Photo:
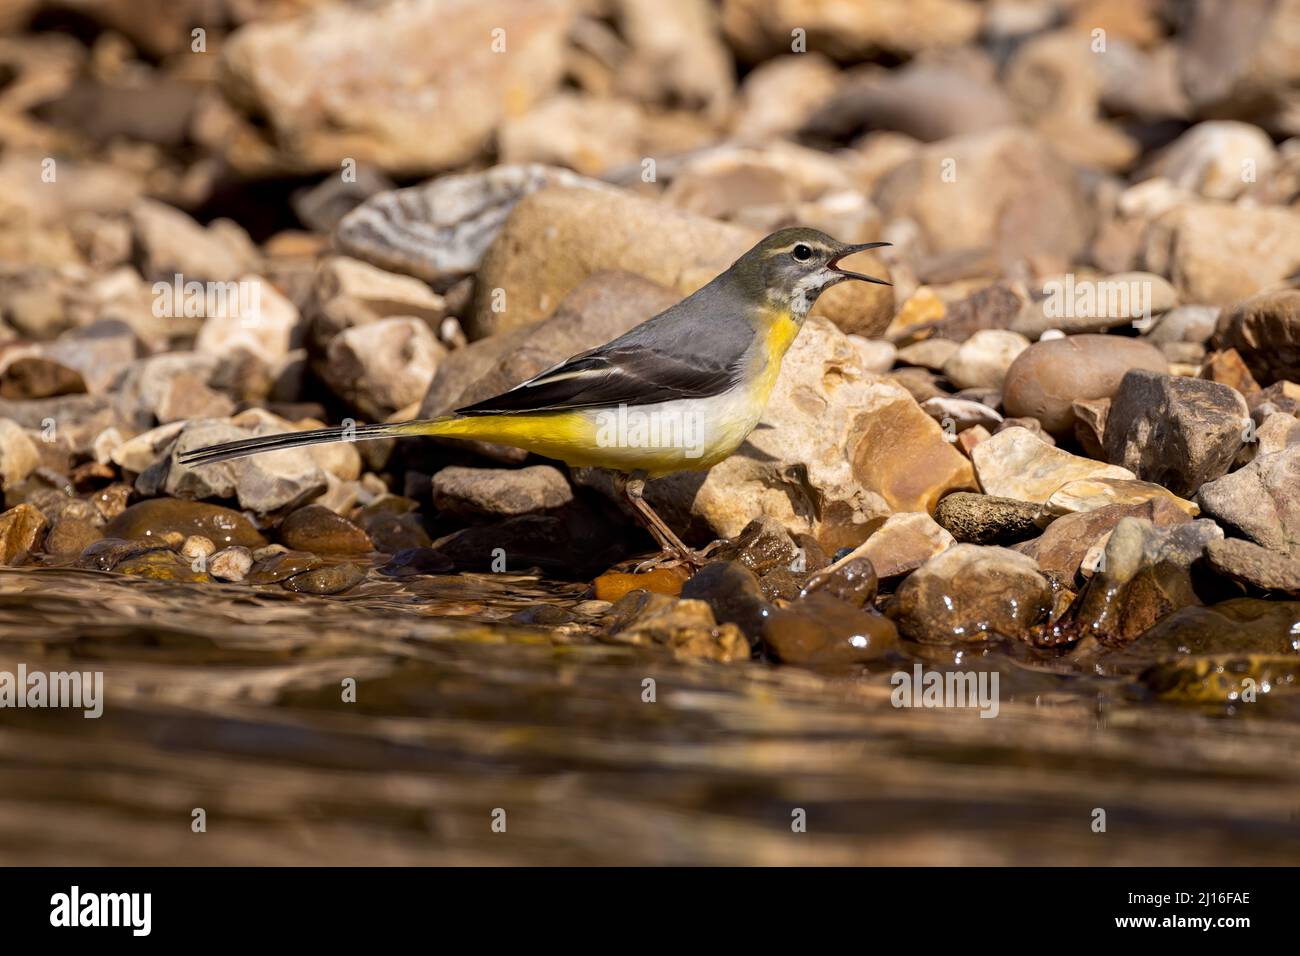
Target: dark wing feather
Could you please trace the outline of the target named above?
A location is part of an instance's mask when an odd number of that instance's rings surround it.
[[[756,334],[741,305],[750,298],[732,286],[734,279],[730,270],[681,302],[602,346],[577,355],[499,395],[457,410],[458,414],[481,415],[529,411],[549,411],[611,405],[641,405],[681,399],[712,397],[726,391],[741,381]]]
[[[479,415],[529,411],[551,411],[598,406],[651,404],[678,399],[710,397],[728,390],[740,381],[743,368],[742,355],[736,355],[731,362],[717,362],[698,355],[678,355],[636,346],[620,347],[612,343],[603,348],[580,354],[499,395],[456,410],[459,415]]]

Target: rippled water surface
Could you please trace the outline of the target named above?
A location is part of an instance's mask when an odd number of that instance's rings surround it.
[[[676,661],[656,649],[603,644],[592,628],[533,629],[505,623],[512,614],[540,603],[577,604],[585,587],[494,575],[424,578],[414,585],[371,578],[344,597],[326,599],[238,586],[173,584],[90,571],[26,569],[0,572],[0,669],[103,670],[107,689],[104,717],[88,721],[77,711],[0,709],[0,860],[7,864],[161,863],[232,864],[976,863],[1273,864],[1300,862],[1300,726],[1287,702],[1250,712],[1154,702],[1128,679],[1068,676],[1001,657],[977,663],[1002,673],[1000,714],[893,708],[887,671],[831,676],[757,663],[724,665]],[[342,702],[342,681],[356,679],[357,702]],[[206,811],[207,831],[191,832],[193,809]],[[1106,833],[1093,833],[1094,808],[1106,811]],[[796,809],[806,812],[807,832],[791,831]],[[656,701],[642,701],[645,678],[655,680]],[[497,809],[504,810],[505,833],[492,829]]]

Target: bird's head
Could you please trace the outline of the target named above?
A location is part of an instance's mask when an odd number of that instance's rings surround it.
[[[789,309],[798,320],[802,320],[822,292],[834,285],[847,280],[858,280],[887,285],[891,284],[886,280],[842,269],[839,262],[857,252],[889,245],[886,241],[852,245],[843,243],[818,230],[802,227],[790,227],[769,235],[740,258],[732,267],[744,291],[758,300]]]

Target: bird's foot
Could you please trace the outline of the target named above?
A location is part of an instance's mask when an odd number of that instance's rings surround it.
[[[708,563],[709,555],[717,548],[725,543],[725,539],[718,539],[701,549],[679,548],[666,548],[658,555],[637,564],[632,573],[643,573],[650,570],[663,569],[685,566],[693,573]]]

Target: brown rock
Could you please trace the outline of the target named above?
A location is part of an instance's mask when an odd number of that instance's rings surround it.
[[[1074,401],[1112,398],[1126,372],[1136,368],[1166,373],[1168,362],[1156,347],[1140,340],[1108,335],[1080,335],[1037,342],[1022,352],[1008,370],[1003,385],[1003,403],[1007,415],[1036,417],[1048,432],[1059,437],[1070,434],[1075,419],[1072,406]]]
[[[47,519],[41,511],[29,504],[21,504],[0,514],[0,565],[11,566],[23,563],[29,554],[39,546],[48,525]]]
[[[1284,379],[1300,381],[1300,289],[1287,289],[1253,296],[1221,313],[1213,339],[1218,348],[1235,349],[1244,363],[1265,386]],[[1234,381],[1226,381],[1243,392],[1249,390]],[[1300,221],[1292,225],[1293,231],[1300,231]],[[1248,373],[1243,379],[1243,385],[1249,377]]]
[[[376,550],[367,534],[355,524],[321,505],[309,505],[290,513],[280,527],[280,540],[291,549],[326,554],[365,554]]]
[[[1158,527],[1168,527],[1189,522],[1193,519],[1180,508],[1164,499],[1154,499],[1140,504],[1112,504],[1089,511],[1063,515],[1052,522],[1037,539],[1019,544],[1015,549],[1034,559],[1043,573],[1066,587],[1073,588],[1083,560],[1088,553],[1100,544],[1121,519],[1128,517],[1144,518]]]

